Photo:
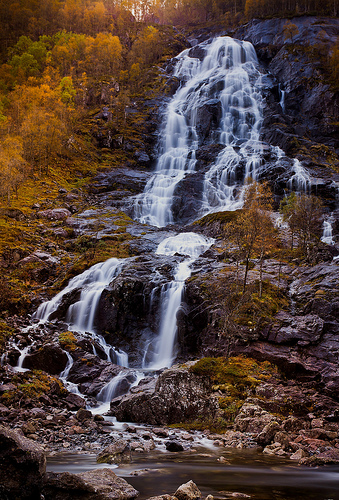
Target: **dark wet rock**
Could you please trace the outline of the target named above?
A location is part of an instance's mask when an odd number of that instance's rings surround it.
[[[201,203],[203,188],[204,177],[201,171],[186,176],[176,187],[173,194],[172,207],[171,206],[174,222],[186,223],[195,219],[201,209]]]
[[[205,145],[199,148],[198,149],[196,153],[197,164],[196,165],[196,169],[199,170],[203,167],[209,166],[211,163],[215,161],[219,153],[224,149],[224,145],[218,144],[208,144],[210,145]]]
[[[168,440],[165,444],[166,450],[170,452],[180,452],[184,450],[182,444],[177,441],[173,440],[169,441]]]
[[[108,364],[105,361],[105,366],[99,375],[94,378],[93,381],[90,379],[82,385],[83,388],[88,395],[93,396],[97,396],[104,387],[114,378],[119,374],[124,371],[126,372],[125,377],[121,378],[118,383],[116,387],[116,395],[124,394],[128,389],[131,384],[134,380],[134,377],[132,373],[120,366],[112,364]]]
[[[196,484],[191,480],[190,481],[180,486],[179,487],[174,494],[175,497],[179,500],[198,500],[203,497],[202,496],[202,495]]]
[[[219,124],[221,117],[222,113],[222,109],[221,102],[216,99],[211,99],[205,103],[197,109],[197,123],[196,127],[199,138],[202,144],[204,141],[208,137],[212,130],[217,128]]]
[[[23,365],[24,368],[42,370],[52,375],[57,375],[61,373],[65,368],[67,364],[68,359],[66,354],[58,345],[52,344],[46,344],[38,350],[34,352],[29,354],[24,358]]]
[[[188,53],[189,57],[198,59],[201,61],[205,58],[206,54],[206,50],[200,46],[196,45],[196,46],[191,48]]]
[[[80,396],[76,394],[73,393],[69,393],[65,399],[65,403],[69,410],[73,410],[73,411],[77,410],[81,408],[85,408],[86,406],[86,400]]]
[[[110,469],[102,469],[98,470],[93,470],[78,474],[71,474],[67,472],[61,473],[49,473],[43,491],[44,496],[46,500],[112,500],[132,500],[138,496],[138,491],[136,490],[123,479],[119,477]]]
[[[119,189],[126,189],[132,193],[138,193],[142,192],[151,174],[147,172],[139,171],[125,167],[123,168],[119,168],[106,172],[101,172],[94,177],[89,188],[91,193],[102,193]]]
[[[46,459],[41,446],[35,442],[24,437],[13,430],[0,426],[0,467],[1,471],[0,478],[0,498],[19,498],[23,500],[27,499],[40,498],[40,493],[46,468]]]
[[[74,362],[71,368],[68,376],[68,380],[76,384],[80,384],[81,390],[85,395],[88,390],[92,385],[92,381],[99,377],[100,375],[110,364],[108,361],[104,361],[92,354],[87,353],[85,356],[78,359]]]
[[[130,448],[128,442],[122,439],[118,439],[113,443],[108,446],[98,454],[96,459],[98,463],[107,463],[109,464],[130,462],[131,458],[130,453]]]

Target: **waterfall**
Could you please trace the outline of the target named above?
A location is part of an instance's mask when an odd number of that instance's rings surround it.
[[[172,204],[177,184],[196,170],[196,152],[202,143],[217,143],[224,146],[215,163],[206,174],[204,184],[201,209],[204,213],[218,209],[234,209],[241,206],[241,201],[236,201],[236,184],[250,174],[255,179],[257,170],[261,163],[262,145],[259,141],[259,133],[262,120],[262,100],[260,90],[262,76],[259,70],[255,50],[249,42],[238,41],[228,37],[219,37],[210,42],[201,43],[199,57],[194,57],[195,52],[189,49],[182,52],[178,57],[174,75],[183,83],[174,96],[168,107],[161,143],[161,152],[154,175],[147,184],[144,193],[138,196],[135,203],[135,216],[142,222],[161,227],[173,222]]]
[[[298,159],[294,159],[294,166],[293,164],[294,175],[289,179],[288,183],[288,187],[291,191],[294,190],[299,193],[309,193],[311,186],[311,179],[308,173],[302,166]]]
[[[65,296],[72,293],[79,293],[79,299],[68,308],[65,319],[68,324],[68,328],[72,331],[77,331],[89,336],[98,343],[106,354],[108,360],[115,363],[124,366],[128,366],[128,357],[126,353],[115,350],[112,346],[108,345],[103,337],[95,332],[94,322],[97,308],[102,292],[111,282],[115,278],[119,275],[123,267],[125,259],[119,259],[113,258],[101,263],[97,264],[70,280],[69,284],[63,290],[50,300],[40,305],[32,319],[38,319],[43,323],[49,321],[53,315],[57,311]],[[94,355],[96,354],[95,347],[93,346]]]
[[[214,240],[207,238],[195,233],[182,233],[175,236],[167,238],[160,243],[157,249],[156,253],[162,255],[167,255],[184,254],[186,257],[184,261],[179,263],[176,269],[173,281],[163,286],[161,292],[161,316],[159,328],[159,333],[156,342],[153,358],[147,368],[158,369],[171,366],[175,356],[175,344],[177,328],[177,313],[180,308],[185,281],[191,274],[190,266],[197,258],[213,244]]]
[[[174,75],[180,82],[180,86],[168,105],[159,144],[160,154],[154,174],[148,182],[143,193],[134,198],[135,218],[145,224],[161,227],[177,222],[175,205],[179,197],[179,184],[188,182],[198,174],[201,188],[192,212],[192,218],[215,211],[234,210],[243,207],[243,184],[247,176],[257,180],[263,161],[264,151],[279,160],[285,154],[278,148],[265,145],[258,139],[263,118],[263,106],[262,89],[270,80],[260,70],[254,48],[249,42],[235,40],[229,37],[219,37],[183,51],[177,58]],[[143,339],[141,372],[130,372],[130,379],[124,370],[106,384],[98,395],[98,400],[105,404],[118,393],[123,384],[128,385],[137,383],[143,370],[156,370],[171,366],[176,356],[177,314],[181,307],[185,282],[190,276],[193,262],[213,244],[213,240],[194,233],[182,233],[162,240],[157,249],[156,254],[175,257],[177,261],[173,280],[162,285],[160,289],[159,323],[156,330]],[[128,355],[107,344],[104,338],[95,331],[95,318],[102,291],[120,274],[127,259],[113,259],[97,264],[71,280],[64,290],[39,307],[33,318],[43,323],[52,320],[69,294],[74,302],[68,309],[65,318],[70,330],[89,336],[101,346],[109,362],[128,367]],[[293,165],[294,173],[287,186],[299,192],[310,191],[311,178],[296,158]],[[181,184],[183,206],[191,195],[189,188],[185,189],[186,184]],[[66,379],[73,361],[68,354],[68,364],[61,376]],[[284,93],[281,89],[280,106],[284,109]],[[201,151],[205,152],[209,160],[201,161]],[[329,226],[324,226],[324,239],[328,236]],[[150,302],[159,292],[159,286],[151,295]],[[209,154],[209,148],[219,153]],[[93,354],[98,354],[93,344]]]
[[[285,113],[285,90],[283,90],[282,86],[279,82],[279,95],[280,99],[279,103],[281,107],[283,113]]]
[[[323,234],[321,240],[323,242],[329,245],[333,245],[335,243],[333,239],[332,226],[330,218],[329,220],[324,220],[323,227]]]

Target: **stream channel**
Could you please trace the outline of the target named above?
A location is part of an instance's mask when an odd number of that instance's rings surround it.
[[[160,228],[174,223],[180,225],[180,214],[189,203],[194,215],[192,221],[210,212],[241,209],[244,193],[244,180],[249,176],[256,179],[264,162],[264,155],[270,147],[270,157],[276,158],[277,166],[284,154],[280,149],[260,142],[259,136],[263,115],[263,90],[272,84],[272,78],[259,66],[254,48],[249,42],[238,41],[227,37],[218,37],[186,50],[177,56],[174,75],[180,82],[180,87],[168,104],[159,141],[159,156],[156,168],[143,193],[133,198],[134,218],[142,223]],[[339,499],[339,467],[326,467],[312,469],[295,466],[292,461],[269,457],[253,450],[218,448],[201,433],[195,433],[193,447],[180,453],[168,453],[160,439],[154,450],[146,454],[134,453],[130,463],[117,466],[97,465],[93,454],[57,453],[48,458],[48,470],[78,472],[98,467],[111,467],[139,490],[141,499],[156,495],[174,492],[179,485],[192,479],[204,493],[222,498],[225,491],[238,491],[259,500]],[[96,308],[102,292],[119,274],[126,264],[134,259],[113,259],[97,265],[71,280],[66,288],[50,301],[41,305],[34,316],[35,322],[47,323],[60,304],[64,295],[81,288],[80,298],[70,306],[64,319],[73,331],[93,338],[106,353],[108,361],[131,369],[130,385],[135,386],[145,374],[173,365],[176,354],[176,314],[179,308],[186,279],[190,276],[192,263],[213,244],[213,240],[195,233],[184,232],[166,238],[158,244],[157,255],[177,257],[173,280],[160,286],[160,319],[157,331],[142,340],[140,366],[129,367],[129,354],[107,344],[103,337],[97,334],[95,326]],[[199,172],[199,185],[194,202],[186,197],[185,182],[197,173],[197,152],[203,144],[219,144],[220,150],[215,159],[204,172]],[[116,394],[120,379],[118,375],[106,384],[97,396],[99,407],[91,410],[103,413],[109,408],[109,402]],[[289,185],[296,191],[307,191],[309,178],[298,160],[294,160],[294,172]],[[69,354],[69,364],[61,375],[65,383],[73,361]],[[114,422],[114,429],[124,431],[124,424]],[[78,387],[68,384],[68,389],[78,392]]]

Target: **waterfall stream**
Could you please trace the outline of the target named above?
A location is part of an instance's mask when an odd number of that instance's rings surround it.
[[[180,81],[180,86],[168,105],[160,140],[160,154],[155,171],[144,190],[134,201],[135,218],[143,223],[159,227],[178,222],[175,207],[179,198],[182,205],[189,204],[190,189],[185,189],[185,183],[199,173],[200,190],[191,216],[197,217],[211,212],[223,210],[234,210],[242,206],[244,180],[249,176],[256,179],[263,163],[264,150],[279,161],[285,154],[278,148],[265,145],[258,139],[263,118],[263,104],[262,89],[269,84],[269,78],[259,67],[255,50],[249,42],[235,40],[229,37],[219,37],[211,41],[206,41],[191,49],[185,50],[177,56],[174,76]],[[177,313],[180,309],[185,282],[190,275],[192,263],[212,245],[214,241],[194,233],[180,233],[162,240],[156,251],[156,255],[179,256],[173,280],[161,285],[159,305],[159,323],[154,337],[148,337],[140,348],[143,354],[139,369],[135,377],[137,381],[142,370],[156,370],[171,366],[176,356]],[[97,311],[102,292],[119,276],[126,264],[132,261],[134,257],[127,259],[110,259],[94,266],[70,281],[66,288],[49,301],[39,307],[33,318],[44,324],[53,319],[66,297],[73,297],[65,317],[69,329],[95,341],[105,353],[108,361],[124,367],[129,367],[128,354],[108,344],[95,328]],[[311,178],[296,158],[293,165],[294,173],[288,183],[289,188],[301,192],[310,190]],[[98,394],[98,400],[106,404],[116,393],[125,373],[121,372],[107,383]],[[213,146],[217,148],[212,160],[203,165],[199,160],[200,150],[208,151]],[[68,364],[61,376],[66,380],[72,364],[72,358],[68,353]],[[324,226],[324,238],[329,236],[329,226]],[[284,107],[284,94],[282,90],[280,105]],[[94,344],[92,353],[97,354]]]
[[[236,199],[238,182],[250,175],[254,178],[261,163],[262,145],[258,138],[262,119],[262,99],[260,91],[264,77],[259,68],[255,50],[249,42],[238,41],[228,37],[218,37],[212,41],[200,44],[200,51],[196,58],[189,48],[179,55],[174,74],[182,83],[168,107],[161,143],[161,152],[154,175],[147,184],[143,194],[138,196],[135,203],[135,217],[142,222],[161,227],[174,222],[173,205],[178,184],[194,172],[197,163],[196,152],[201,145],[216,143],[224,147],[215,161],[209,168],[205,175],[199,213],[201,214],[216,210],[235,209],[241,207],[241,200]]]

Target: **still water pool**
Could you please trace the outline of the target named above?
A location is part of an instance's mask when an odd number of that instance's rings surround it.
[[[57,472],[67,471],[75,473],[93,469],[108,467],[114,469],[115,473],[124,478],[140,492],[139,500],[153,496],[168,493],[172,493],[183,483],[192,480],[196,483],[204,496],[211,494],[216,497],[223,498],[223,492],[238,492],[249,495],[256,500],[339,500],[339,466],[331,466],[312,468],[301,467],[288,460],[284,460],[266,456],[257,451],[249,450],[238,450],[230,449],[217,453],[201,449],[194,452],[172,453],[164,453],[157,450],[146,455],[133,453],[130,463],[118,466],[103,464],[97,465],[94,454],[82,454],[60,453],[48,458],[47,470]],[[221,455],[226,461],[220,462]]]

